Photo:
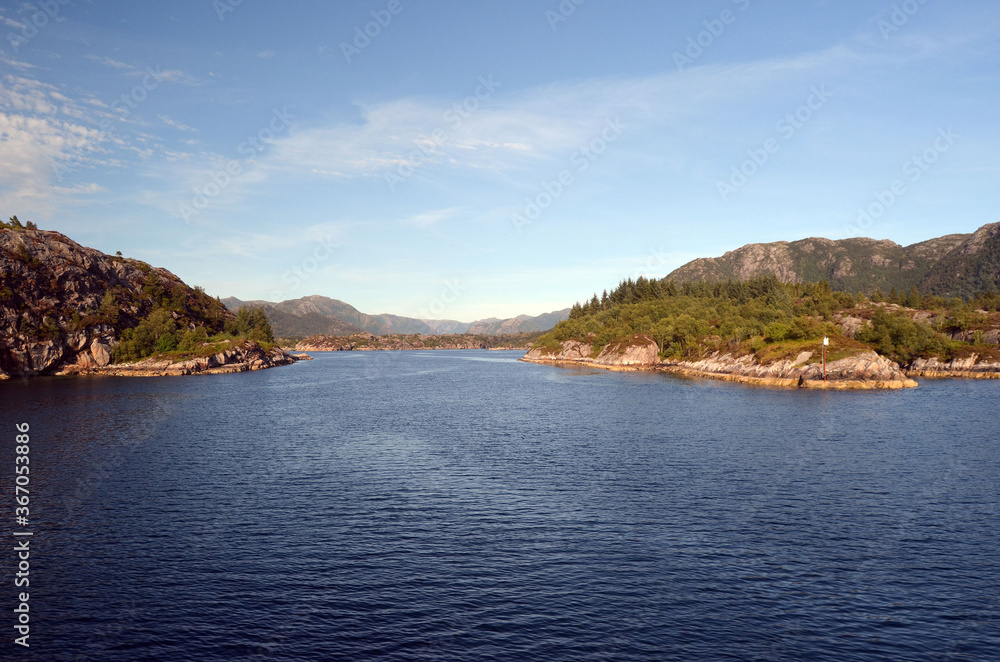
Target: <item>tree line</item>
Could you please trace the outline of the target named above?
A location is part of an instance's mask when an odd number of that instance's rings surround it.
[[[1000,310],[1000,294],[986,291],[966,299],[924,295],[914,290],[904,296],[892,290],[887,297],[877,289],[870,294],[833,291],[828,282],[784,283],[770,274],[743,280],[683,282],[642,278],[624,280],[615,288],[573,306],[568,320],[561,322],[535,344],[554,348],[570,338],[591,343],[596,353],[609,342],[641,332],[656,340],[663,358],[696,358],[718,349],[735,353],[793,351],[826,336],[836,338],[841,346],[862,348],[861,342],[884,355],[904,363],[921,356],[953,357],[970,344],[951,339],[956,333],[989,329],[991,314]],[[839,321],[847,315],[865,320],[853,341],[844,335]],[[927,318],[917,322],[909,311],[889,304],[931,311]],[[983,346],[985,354],[996,350]]]

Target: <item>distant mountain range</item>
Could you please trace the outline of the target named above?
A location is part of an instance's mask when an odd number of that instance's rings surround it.
[[[275,302],[257,300],[245,301],[230,296],[221,301],[232,311],[246,305],[258,305],[263,307],[276,337],[306,337],[316,335],[344,336],[360,332],[366,332],[374,335],[413,334],[435,335],[468,333],[490,335],[498,335],[549,330],[558,322],[568,318],[569,308],[536,316],[523,315],[507,319],[489,318],[468,323],[452,320],[426,320],[386,314],[369,315],[340,300],[316,295],[298,299]]]
[[[720,257],[695,259],[672,272],[666,277],[678,282],[712,280],[745,280],[758,275],[771,274],[786,282],[814,282],[826,279],[834,290],[871,294],[877,287],[887,294],[893,289],[903,294],[915,287],[923,294],[966,297],[982,291],[1000,291],[1000,223],[985,225],[972,234],[951,234],[904,247],[892,241],[863,238],[836,240],[817,238],[745,245]],[[235,310],[247,304],[263,306],[277,337],[302,338],[316,335],[345,336],[363,331],[374,335],[411,334],[437,335],[466,333],[492,335],[545,331],[569,316],[569,308],[537,316],[523,315],[507,319],[490,318],[467,323],[454,320],[428,320],[385,314],[369,315],[340,300],[315,295],[281,302],[245,301],[232,297],[221,300],[228,309]]]
[[[903,294],[916,286],[921,293],[943,296],[968,296],[981,291],[1000,291],[1000,222],[981,226],[974,234],[953,234],[903,247],[891,241],[860,238],[837,240],[811,238],[788,242],[749,244],[718,257],[695,259],[666,276],[676,282],[732,279],[743,280],[762,274],[771,274],[786,282],[828,281],[834,290],[871,293],[876,287],[887,293],[894,288]]]

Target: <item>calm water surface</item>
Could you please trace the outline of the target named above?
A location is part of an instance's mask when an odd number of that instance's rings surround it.
[[[766,390],[658,375],[563,369],[515,362],[521,352],[318,353],[312,362],[250,374],[154,379],[54,379],[0,384],[5,441],[0,457],[5,495],[11,495],[14,422],[29,421],[32,431],[31,649],[13,647],[14,553],[4,552],[2,660],[1000,660],[1000,453],[997,382],[927,381],[918,389],[893,393],[830,393]],[[12,498],[0,504],[5,531],[13,530]]]

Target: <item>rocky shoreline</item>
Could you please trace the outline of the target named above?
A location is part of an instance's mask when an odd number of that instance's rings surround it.
[[[978,361],[978,356],[974,354],[972,356],[962,359],[954,359],[943,363],[936,358],[914,360],[906,369],[906,374],[911,377],[931,378],[1000,379],[1000,362]]]
[[[100,365],[76,364],[65,366],[53,374],[60,376],[119,376],[142,377],[177,376],[200,374],[226,374],[259,370],[291,364],[301,360],[310,360],[309,355],[294,355],[277,346],[268,351],[256,342],[248,340],[240,344],[206,357],[198,357],[180,361],[171,361],[153,357],[129,364],[112,364]]]
[[[785,360],[766,365],[760,364],[753,355],[740,356],[719,352],[699,361],[659,360],[657,343],[647,336],[641,334],[608,345],[596,357],[592,357],[592,345],[576,341],[566,341],[558,352],[535,347],[520,360],[528,362],[572,366],[582,366],[621,371],[656,371],[763,386],[836,390],[865,390],[914,388],[918,385],[899,365],[871,351],[827,363],[826,378],[824,382],[821,364],[807,363],[812,357],[812,352],[803,352],[794,360]]]

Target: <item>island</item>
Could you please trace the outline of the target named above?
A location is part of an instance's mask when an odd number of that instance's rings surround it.
[[[302,358],[283,350],[275,341],[267,318],[261,310],[249,306],[233,314],[218,299],[208,296],[201,288],[188,286],[170,271],[119,254],[112,256],[78,244],[61,233],[37,229],[32,223],[23,224],[14,217],[8,222],[0,222],[0,380],[48,375],[99,375],[144,376],[206,374],[259,370],[293,363]]]
[[[615,370],[658,371],[766,386],[819,389],[902,389],[918,386],[916,378],[1000,378],[1000,295],[986,291],[967,300],[911,293],[902,297],[893,289],[888,297],[877,288],[871,297],[832,291],[828,282],[783,283],[775,275],[758,275],[745,280],[675,282],[672,278],[627,280],[611,292],[574,306],[568,319],[537,339],[522,361]]]

